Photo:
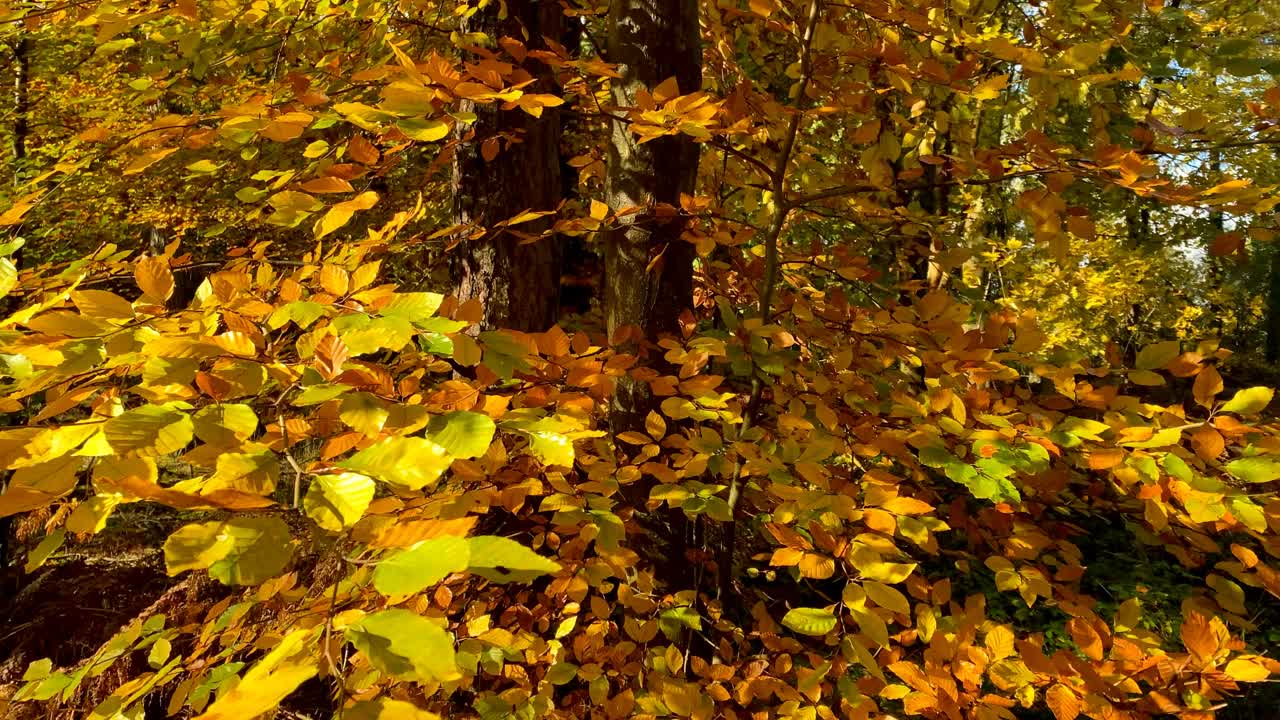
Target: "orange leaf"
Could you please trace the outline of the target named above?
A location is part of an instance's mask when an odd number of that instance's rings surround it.
[[[1207,425],[1194,429],[1191,434],[1192,444],[1198,456],[1205,460],[1213,460],[1219,457],[1225,448],[1225,442],[1221,434]]]
[[[1057,720],[1073,720],[1080,715],[1081,708],[1081,701],[1072,690],[1062,684],[1054,684],[1045,694],[1045,701]]]
[[[340,373],[343,365],[349,356],[348,348],[342,340],[335,335],[328,335],[317,344],[315,351],[316,364],[317,368],[326,379],[332,379]]]
[[[802,576],[814,579],[826,579],[832,577],[835,572],[835,561],[829,557],[814,553],[804,553],[799,563],[799,568]]]
[[[1125,452],[1119,448],[1104,448],[1090,452],[1088,458],[1089,468],[1097,470],[1107,469],[1118,465],[1124,460]]]
[[[379,151],[371,143],[360,136],[355,136],[349,141],[347,149],[351,157],[358,162],[367,165],[373,165],[379,160]]]
[[[1220,373],[1212,366],[1207,366],[1197,375],[1193,387],[1193,395],[1197,403],[1205,407],[1211,406],[1214,398],[1225,387]]]
[[[1073,618],[1066,626],[1073,640],[1085,655],[1094,661],[1100,661],[1103,656],[1103,641],[1091,624],[1081,618]]]
[[[1218,640],[1210,625],[1209,621],[1201,614],[1192,612],[1184,621],[1181,626],[1181,640],[1191,654],[1201,661],[1209,660],[1216,654],[1219,648]]]
[[[324,176],[307,181],[301,185],[301,189],[309,193],[318,194],[350,192],[354,190],[353,186],[346,180],[338,177],[328,176]]]
[[[919,515],[927,513],[934,509],[931,505],[920,500],[906,497],[893,497],[880,505],[886,511],[900,515]]]

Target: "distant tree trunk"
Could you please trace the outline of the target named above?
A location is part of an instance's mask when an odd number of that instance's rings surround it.
[[[454,208],[457,222],[475,224],[487,230],[482,238],[463,241],[449,256],[455,296],[461,301],[478,300],[483,308],[482,328],[505,328],[529,332],[546,330],[558,319],[562,240],[553,236],[522,244],[521,235],[538,235],[551,226],[551,218],[520,224],[511,230],[495,229],[494,225],[531,209],[537,211],[556,210],[562,191],[559,149],[561,135],[559,113],[553,108],[546,108],[538,119],[521,110],[501,110],[498,105],[463,101],[461,110],[476,113],[477,121],[463,132],[453,163]],[[564,23],[560,4],[547,0],[512,0],[506,3],[507,17],[499,20],[499,2],[493,2],[464,22],[463,32],[483,32],[495,41],[505,36],[518,40],[530,49],[545,49],[544,37],[559,38]],[[527,58],[522,64],[508,57],[537,81],[526,92],[554,93],[552,73],[538,60]],[[497,150],[497,155],[487,162],[484,156],[487,141],[489,151]]]
[[[18,36],[11,46],[14,64],[14,83],[13,90],[14,112],[11,143],[12,159],[12,181],[19,195],[26,168],[30,105],[29,95],[31,42],[20,22]],[[9,592],[7,573],[10,559],[10,537],[13,525],[13,516],[0,517],[0,584],[0,595]],[[18,301],[12,296],[4,299],[0,309],[5,316],[16,310]],[[20,269],[23,265],[23,248],[19,248],[11,257],[15,267]],[[0,476],[0,493],[7,489],[11,471],[4,471]],[[5,415],[7,424],[14,423],[14,414]]]
[[[611,128],[606,183],[607,202],[615,212],[638,207],[642,211],[626,216],[607,234],[605,248],[605,319],[611,339],[623,328],[635,327],[641,335],[630,347],[637,350],[661,336],[678,332],[680,315],[692,306],[692,281],[693,245],[681,239],[683,223],[675,213],[658,213],[657,206],[664,203],[678,210],[680,194],[694,191],[700,149],[688,136],[671,136],[640,145],[626,122],[614,121]],[[634,107],[639,89],[653,88],[674,75],[682,94],[702,89],[697,0],[610,0],[607,60],[615,64],[621,77],[612,81],[612,100],[619,109]],[[615,392],[610,422],[615,432],[639,427],[655,401],[647,383],[622,378]]]
[[[1219,294],[1223,287],[1225,276],[1223,258],[1207,253],[1208,277],[1212,292]],[[1211,326],[1220,340],[1226,328],[1223,319],[1225,310],[1217,300],[1220,295],[1214,294],[1209,305],[1209,310],[1211,317]],[[1210,245],[1226,231],[1225,213],[1219,209],[1215,209],[1210,212],[1210,222],[1215,234],[1210,240]],[[1221,155],[1220,150],[1211,150],[1209,154],[1211,178],[1214,184],[1222,182]]]
[[[11,147],[13,160],[13,182],[16,189],[20,189],[25,180],[28,152],[27,143],[30,125],[30,105],[29,92],[32,43],[24,28],[19,27],[19,37],[12,43],[12,49],[14,64],[14,117],[12,131]],[[21,268],[23,264],[23,248],[19,248],[13,255],[12,259],[16,267]]]
[[[1266,336],[1265,357],[1268,362],[1273,363],[1280,361],[1280,251],[1273,250],[1271,255],[1266,320]]]

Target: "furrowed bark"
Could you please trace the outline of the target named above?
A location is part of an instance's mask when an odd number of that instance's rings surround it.
[[[450,269],[459,301],[478,300],[483,308],[482,329],[503,328],[529,332],[543,331],[558,321],[562,239],[546,237],[522,243],[522,235],[536,235],[550,227],[551,217],[521,224],[510,231],[493,226],[526,210],[555,210],[561,201],[560,116],[555,108],[545,108],[538,119],[521,110],[501,110],[499,105],[465,102],[460,109],[477,114],[476,123],[466,129],[453,159],[454,214],[458,223],[472,223],[486,230],[481,238],[465,240],[450,253]],[[507,17],[499,18],[499,3],[494,2],[464,22],[463,32],[483,32],[495,42],[504,36],[519,40],[528,49],[546,49],[544,37],[559,38],[564,20],[560,4],[546,0],[517,0],[506,3]],[[501,61],[518,63],[537,81],[526,92],[554,93],[552,72],[540,61],[527,57],[521,64],[497,47]],[[485,141],[501,145],[497,155],[487,162],[484,156]]]
[[[604,305],[608,334],[614,339],[623,328],[636,327],[640,335],[624,346],[635,352],[665,334],[677,334],[680,314],[692,306],[694,246],[681,239],[683,223],[675,212],[658,213],[657,206],[664,203],[678,210],[681,193],[693,193],[700,151],[691,138],[680,134],[641,144],[623,120],[612,121],[606,184],[607,203],[616,212],[639,207],[641,211],[624,217],[606,236]],[[674,75],[683,95],[701,89],[701,57],[696,0],[610,0],[608,59],[622,76],[612,82],[612,99],[619,113],[635,105],[639,89],[652,88]],[[611,426],[615,433],[642,427],[645,415],[654,407],[654,398],[646,382],[623,377],[616,388],[611,413]]]

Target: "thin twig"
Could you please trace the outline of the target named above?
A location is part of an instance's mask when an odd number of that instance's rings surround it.
[[[765,267],[760,294],[759,312],[762,323],[768,324],[771,313],[772,300],[778,273],[778,243],[782,229],[793,206],[786,198],[787,173],[805,111],[800,106],[791,117],[775,167],[769,173],[773,190],[773,216],[763,241],[765,248]],[[727,500],[729,519],[726,524],[718,559],[718,584],[717,593],[722,602],[729,597],[732,580],[732,555],[736,540],[736,510],[740,499],[743,462],[740,454],[733,468]],[[801,46],[801,77],[798,84],[797,102],[803,105],[812,73],[812,46],[821,7],[821,0],[811,0]],[[740,440],[753,426],[757,418],[764,385],[752,356],[752,387],[748,402],[744,409],[742,426],[738,434]]]

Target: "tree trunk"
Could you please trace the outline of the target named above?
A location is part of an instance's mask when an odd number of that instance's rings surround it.
[[[610,339],[617,339],[620,330],[633,327],[640,333],[623,346],[638,352],[662,335],[677,333],[680,314],[692,307],[692,266],[695,253],[692,245],[681,239],[683,222],[676,211],[660,212],[657,206],[663,203],[678,211],[680,194],[694,192],[699,149],[689,136],[670,136],[641,145],[624,121],[612,122],[606,183],[607,200],[614,213],[640,207],[640,211],[625,216],[607,233],[605,251],[605,317]],[[612,82],[612,97],[616,114],[635,106],[638,90],[653,88],[674,75],[682,94],[701,90],[701,55],[696,0],[611,0],[607,58],[622,76]],[[610,421],[614,432],[638,428],[655,403],[647,382],[622,377],[614,394]]]
[[[1265,357],[1267,361],[1274,364],[1280,361],[1280,252],[1273,250],[1271,255],[1266,319],[1266,334]]]
[[[11,147],[13,159],[13,183],[16,190],[20,190],[25,180],[28,151],[27,146],[30,118],[30,102],[29,95],[31,55],[32,43],[24,27],[19,27],[19,37],[12,43],[12,49],[14,64],[14,117],[12,131]],[[20,269],[23,265],[23,248],[19,248],[12,256],[13,264]],[[16,195],[24,194],[19,191]]]
[[[526,210],[543,211],[556,210],[561,201],[560,130],[559,112],[547,107],[538,119],[521,110],[501,110],[498,105],[464,101],[461,110],[476,113],[477,121],[465,131],[455,154],[453,166],[454,205],[457,223],[472,223],[484,229],[483,237],[463,241],[450,255],[450,271],[459,301],[478,300],[483,308],[482,329],[499,327],[529,332],[545,330],[558,320],[562,246],[561,238],[546,237],[522,244],[522,239],[544,232],[551,224],[551,217],[506,229],[493,226]],[[527,49],[545,49],[544,37],[558,38],[564,23],[560,4],[546,0],[516,0],[506,3],[507,17],[499,20],[499,3],[493,2],[464,22],[463,32],[483,32],[495,41],[508,36],[524,43]],[[554,79],[549,69],[538,60],[526,57],[523,63],[504,56],[537,81],[525,92],[554,93]],[[491,152],[497,143],[497,155],[486,162],[483,149],[487,141]]]

